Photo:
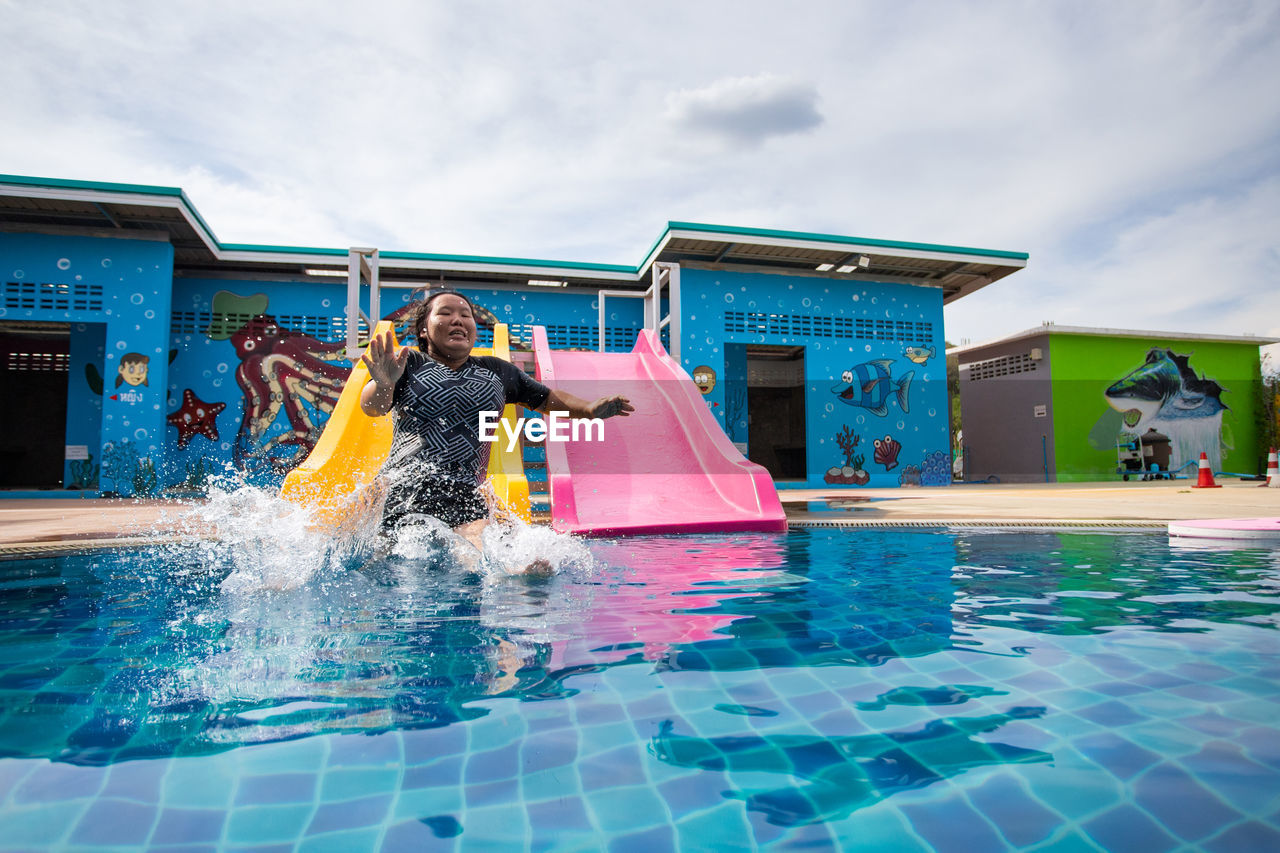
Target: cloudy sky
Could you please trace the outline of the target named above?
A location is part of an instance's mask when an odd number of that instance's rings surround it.
[[[0,0],[0,41],[5,47],[0,173],[182,186],[223,242],[274,243],[637,263],[670,219],[1030,252],[1029,268],[947,308],[948,339],[981,341],[1042,323],[1280,336],[1280,3],[1243,1],[895,2],[644,2],[321,2],[141,0],[126,3]]]

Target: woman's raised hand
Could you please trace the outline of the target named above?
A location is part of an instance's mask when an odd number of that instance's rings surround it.
[[[628,416],[635,411],[634,407],[627,398],[620,395],[599,398],[589,405],[589,417],[606,419],[616,416]]]
[[[396,347],[391,333],[387,332],[380,336],[375,336],[371,339],[367,350],[361,360],[368,370],[371,378],[381,386],[388,388],[393,387],[403,374],[406,368],[409,352],[408,347]]]

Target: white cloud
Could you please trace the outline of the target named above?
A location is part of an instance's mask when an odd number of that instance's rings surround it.
[[[1276,333],[1274,296],[1280,103],[1271,92],[1280,76],[1280,8],[1271,2],[1169,2],[1154,15],[1146,2],[882,4],[733,2],[618,4],[371,2],[354,14],[340,2],[0,2],[0,38],[6,46],[5,134],[0,135],[0,170],[12,173],[183,186],[222,241],[344,246],[635,263],[670,218],[1029,251],[1029,268],[947,309],[948,337],[982,339],[1049,320],[1090,325],[1201,327],[1203,331]]]
[[[667,96],[664,117],[673,132],[712,136],[727,144],[755,147],[772,137],[812,131],[824,121],[817,108],[818,94],[813,85],[762,74],[757,76],[724,78],[698,89],[682,89]]]

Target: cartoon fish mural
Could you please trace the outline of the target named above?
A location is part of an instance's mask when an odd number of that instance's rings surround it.
[[[901,444],[887,434],[883,439],[876,439],[873,444],[874,448],[874,453],[873,457],[875,462],[884,465],[886,472],[896,467],[898,456],[901,450]]]
[[[908,360],[920,365],[925,365],[936,353],[936,347],[930,345],[927,349],[923,347],[912,347],[910,346],[905,348],[904,355]]]
[[[1172,454],[1170,465],[1176,468],[1206,452],[1215,471],[1221,469],[1222,413],[1229,408],[1220,400],[1224,388],[1215,381],[1198,375],[1189,364],[1190,355],[1180,355],[1166,348],[1154,348],[1149,351],[1143,364],[1107,388],[1104,394],[1108,404],[1122,415],[1126,434],[1142,435],[1152,428],[1170,437]]]
[[[895,396],[902,411],[909,414],[909,402],[908,391],[915,371],[909,371],[894,381],[891,375],[892,359],[881,359],[859,364],[841,374],[841,381],[832,386],[832,390],[843,403],[868,409],[871,413],[882,417],[886,415],[889,397]]]

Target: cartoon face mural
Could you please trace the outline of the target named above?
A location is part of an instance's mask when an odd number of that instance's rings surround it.
[[[124,353],[120,360],[115,384],[117,388],[124,383],[131,386],[148,385],[149,356],[134,352]]]
[[[1153,429],[1168,436],[1171,442],[1171,467],[1176,468],[1206,452],[1214,469],[1221,468],[1222,430],[1222,412],[1228,408],[1221,401],[1223,387],[1215,381],[1198,375],[1189,363],[1190,355],[1180,355],[1166,348],[1153,348],[1148,353],[1144,363],[1107,388],[1104,393],[1107,403],[1122,415],[1123,421],[1122,433],[1141,435]]]
[[[701,365],[693,369],[692,378],[695,384],[703,395],[709,395],[716,386],[717,377],[716,372],[709,366]]]
[[[865,408],[873,414],[883,417],[887,414],[887,404],[891,397],[897,400],[899,406],[904,413],[909,413],[909,388],[915,371],[909,371],[894,382],[891,375],[892,359],[880,359],[856,365],[852,369],[844,371],[839,382],[832,386],[831,391],[836,394],[840,401],[849,405]]]

